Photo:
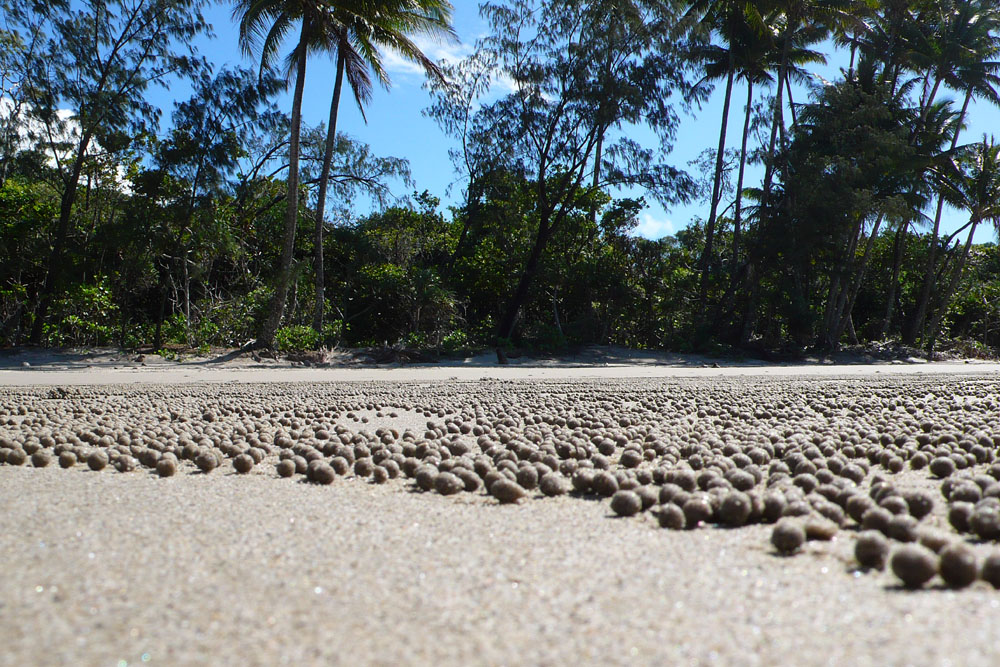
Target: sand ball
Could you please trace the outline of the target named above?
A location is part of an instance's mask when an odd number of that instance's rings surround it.
[[[786,554],[791,554],[798,550],[803,545],[806,540],[806,534],[804,529],[799,522],[788,518],[783,518],[774,527],[771,534],[771,543],[779,553]]]
[[[552,497],[566,494],[569,490],[569,483],[564,476],[555,472],[544,475],[539,482],[539,489],[545,496]]]
[[[741,491],[731,491],[724,496],[718,510],[718,519],[721,523],[729,526],[738,527],[746,524],[752,510],[752,504],[749,496]]]
[[[950,534],[940,531],[928,528],[918,529],[917,538],[917,542],[935,553],[939,553],[945,548],[953,543],[953,539]]]
[[[58,462],[61,468],[70,468],[74,466],[77,462],[77,458],[75,454],[71,451],[64,451],[59,455]]]
[[[517,502],[526,495],[526,491],[515,482],[505,478],[497,480],[490,488],[489,492],[502,503],[506,504]]]
[[[904,498],[908,506],[909,513],[914,517],[919,520],[930,514],[934,506],[933,498],[929,494],[918,491],[912,491],[905,494]]]
[[[972,482],[964,482],[953,487],[947,499],[952,502],[964,502],[977,503],[982,497],[982,491],[979,486]]]
[[[293,476],[296,471],[295,463],[290,459],[285,459],[280,461],[276,466],[276,471],[279,477],[285,478]]]
[[[219,463],[217,456],[212,452],[210,450],[204,449],[195,457],[195,465],[204,473],[209,473],[217,467],[218,467]]]
[[[1000,512],[995,507],[987,506],[981,506],[974,511],[969,521],[970,530],[984,540],[996,540],[1000,539]]]
[[[593,492],[605,497],[613,496],[619,489],[619,484],[617,478],[607,471],[598,471],[594,476],[591,485]]]
[[[763,498],[763,504],[762,519],[768,523],[775,523],[783,516],[787,506],[787,501],[784,495],[778,491],[768,491]]]
[[[947,457],[939,456],[930,461],[929,468],[930,472],[938,478],[947,478],[955,472],[955,463],[951,458]]]
[[[448,472],[442,472],[435,477],[434,486],[438,493],[446,496],[455,494],[465,489],[465,483],[455,474]]]
[[[889,495],[884,497],[879,501],[878,505],[895,515],[905,514],[909,512],[909,508],[907,503],[900,495]]]
[[[233,459],[233,466],[237,473],[242,474],[247,474],[252,470],[255,464],[254,459],[248,454],[240,454]]]
[[[955,543],[943,549],[939,555],[939,573],[946,584],[954,588],[963,588],[968,586],[976,580],[978,573],[977,561],[974,551],[968,546],[962,543]]]
[[[862,517],[861,526],[863,530],[877,530],[886,535],[890,522],[894,516],[889,511],[879,507],[873,507],[863,513]]]
[[[42,468],[48,466],[51,462],[51,455],[45,450],[38,450],[31,455],[31,461],[33,466],[37,468]]]
[[[87,460],[88,467],[92,470],[97,471],[103,470],[107,465],[109,461],[108,455],[102,450],[95,450],[88,455]]]
[[[685,515],[681,508],[674,504],[670,503],[660,506],[656,513],[660,527],[676,530],[680,530],[684,528],[686,524]]]
[[[134,471],[137,466],[136,460],[132,457],[127,455],[123,455],[118,457],[114,462],[114,466],[117,471],[123,473]]]
[[[820,516],[811,516],[806,519],[803,528],[805,532],[807,541],[828,541],[833,539],[839,530],[839,525],[835,522]]]
[[[627,468],[634,468],[639,466],[644,460],[643,454],[639,451],[634,449],[628,449],[623,452],[620,458],[620,464]]]
[[[709,500],[705,495],[695,495],[688,499],[681,508],[685,517],[685,523],[688,528],[696,528],[703,523],[710,521],[713,515],[713,510]]]
[[[374,467],[373,459],[366,457],[356,459],[354,466],[354,473],[356,476],[365,478],[371,475]]]
[[[516,473],[516,481],[521,487],[527,490],[531,490],[537,487],[538,483],[538,473],[534,466],[525,466],[518,469]]]
[[[373,468],[372,477],[375,484],[385,484],[390,478],[388,470],[381,465],[378,465]]]
[[[885,565],[889,550],[889,542],[883,534],[875,530],[867,530],[860,534],[855,544],[854,556],[862,567],[882,570]]]
[[[155,467],[157,474],[161,477],[169,477],[174,475],[177,470],[177,462],[175,458],[162,457],[157,463]]]
[[[1000,589],[1000,553],[994,553],[990,554],[984,559],[980,575],[983,580],[990,584],[996,589]]]
[[[895,540],[902,542],[915,542],[918,536],[917,532],[918,524],[917,520],[908,514],[899,514],[892,517],[888,524],[886,532],[887,536]]]
[[[423,465],[415,473],[414,479],[418,487],[425,491],[429,491],[433,490],[438,473],[437,469],[432,466],[427,465]]]
[[[611,508],[618,516],[633,516],[642,510],[642,501],[638,494],[633,491],[621,490],[615,493],[611,500]]]
[[[658,501],[658,493],[656,489],[648,485],[644,485],[633,490],[639,496],[642,503],[642,510],[644,511],[656,505]]]
[[[463,468],[456,469],[454,474],[463,482],[465,491],[470,492],[476,492],[480,487],[482,482],[480,477],[473,471]],[[387,464],[386,469],[391,475],[391,471]],[[386,464],[393,463],[393,461],[387,461]]]
[[[312,473],[310,477],[311,481],[323,485],[328,485],[333,483],[337,475],[332,466],[322,461],[316,461],[317,465],[312,468]]]
[[[972,503],[966,502],[959,502],[949,505],[948,520],[952,527],[960,533],[967,533],[971,531],[971,519],[975,511],[975,507]]]
[[[922,546],[910,543],[902,545],[894,551],[890,559],[890,566],[893,572],[903,583],[907,588],[920,588],[937,573],[938,560],[934,553]]]
[[[345,475],[350,471],[351,465],[348,459],[342,456],[335,456],[330,460],[329,464],[337,475]]]

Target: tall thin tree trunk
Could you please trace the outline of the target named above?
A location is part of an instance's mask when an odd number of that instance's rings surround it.
[[[511,340],[521,309],[527,298],[531,286],[538,271],[542,254],[552,233],[548,216],[539,221],[539,229],[525,266],[514,292],[499,323],[498,330],[498,338]],[[499,363],[506,363],[498,343],[497,353]]]
[[[765,175],[763,184],[764,200],[765,206],[770,196],[774,173],[774,164],[775,148],[780,125],[783,133],[783,95],[784,81],[786,77],[790,50],[791,31],[789,27],[785,30],[781,61],[779,66],[776,95],[773,107],[773,116],[768,148],[765,160]]]
[[[938,256],[938,238],[943,211],[944,199],[939,195],[933,224],[929,250],[920,294],[914,314],[904,335],[903,340],[908,344],[913,344],[921,334],[926,318],[935,282],[934,278]],[[956,149],[960,130],[972,98],[972,90],[967,90],[961,111],[951,143],[951,150]]]
[[[740,156],[733,221],[733,266],[738,266],[742,231],[741,227],[742,197],[747,151],[748,134],[750,125],[753,94],[753,82],[747,78],[747,99],[741,144]]]
[[[888,287],[886,309],[879,327],[878,336],[879,340],[885,340],[893,317],[904,252],[904,239],[909,223],[902,223],[897,231],[894,241],[892,275]]]
[[[277,283],[257,343],[257,347],[268,348],[273,346],[274,338],[280,324],[287,300],[290,281],[298,214],[299,191],[299,154],[302,101],[306,69],[306,48],[309,26],[307,21],[303,20],[298,49],[296,69],[296,80],[294,89],[290,132],[286,206],[284,217],[284,236]]]
[[[965,267],[978,222],[973,221],[967,239],[947,287],[940,299],[940,303],[933,316],[928,326],[928,341],[925,347],[928,358],[932,358],[941,323],[950,305],[952,299],[960,281]]]
[[[594,167],[593,169],[592,188],[596,193],[600,183],[601,167],[601,163],[605,130],[601,127],[597,133],[595,148]],[[591,223],[596,225],[597,219],[597,204],[591,205],[590,215]]]
[[[785,82],[791,119],[792,128],[795,128],[797,124],[797,117],[795,109],[792,91],[790,83],[790,79],[786,76]],[[784,144],[782,147],[785,148]]]
[[[325,306],[325,282],[324,251],[323,247],[325,207],[333,154],[335,146],[339,108],[345,67],[345,58],[343,48],[338,48],[335,84],[330,108],[322,171],[320,177],[315,226],[314,270],[315,274],[315,303],[313,325],[315,331],[322,333],[324,324]]]
[[[49,256],[46,276],[35,313],[28,342],[33,345],[39,345],[42,339],[43,329],[48,312],[54,299],[55,290],[64,267],[63,253],[69,229],[69,224],[86,155],[93,134],[91,130],[87,130],[82,137],[69,179],[60,201],[60,213],[57,224],[56,233]]]
[[[706,224],[705,244],[700,262],[701,274],[700,278],[699,299],[703,312],[707,303],[708,282],[713,251],[714,235],[717,218],[718,205],[721,198],[721,187],[729,109],[734,78],[735,60],[735,53],[730,49],[730,66],[727,78],[718,148],[716,158],[709,218]]]

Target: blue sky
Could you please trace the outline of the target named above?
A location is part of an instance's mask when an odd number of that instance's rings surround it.
[[[444,205],[458,202],[460,185],[445,193],[456,177],[447,153],[454,143],[432,121],[421,113],[430,103],[429,95],[422,87],[424,76],[418,68],[392,54],[386,54],[386,63],[393,83],[390,90],[376,89],[372,102],[366,109],[367,125],[351,99],[346,94],[341,104],[339,130],[369,145],[377,155],[408,158],[417,190],[427,190],[442,199]],[[675,166],[696,171],[687,164],[705,149],[717,145],[722,108],[722,86],[718,86],[710,100],[695,114],[684,116],[671,157]],[[214,40],[200,40],[199,50],[218,66],[224,64],[257,67],[257,61],[243,58],[238,45],[236,24],[231,18],[231,4],[223,2],[211,7],[206,15],[216,34]],[[433,58],[454,60],[472,52],[474,40],[488,29],[478,14],[478,2],[454,0],[454,25],[461,41],[457,43],[437,43],[419,40],[425,52]],[[312,58],[308,65],[303,104],[304,122],[312,126],[327,121],[335,69],[330,58]],[[642,214],[636,233],[649,238],[658,238],[684,227],[696,216],[708,218],[708,202],[703,200],[665,210],[654,203]],[[968,128],[963,135],[964,141],[973,141],[1000,126],[1000,111],[983,104],[971,107]],[[734,88],[727,138],[727,147],[738,149],[746,90],[737,84]],[[838,78],[841,60],[813,68],[816,74],[828,80]],[[966,218],[961,211],[946,211],[943,229],[949,232],[964,223]],[[988,225],[975,234],[977,243],[996,240],[995,232]],[[761,171],[748,169],[747,185],[759,184]],[[806,101],[808,95],[802,88],[794,92],[796,102]],[[393,188],[396,195],[406,195],[410,191],[400,183]],[[290,108],[290,94],[279,103],[286,109]]]

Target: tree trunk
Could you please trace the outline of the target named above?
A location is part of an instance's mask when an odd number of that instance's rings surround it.
[[[928,341],[926,348],[928,359],[932,358],[941,322],[949,307],[962,276],[978,222],[977,220],[972,222],[967,239],[945,292],[941,295],[940,304],[934,314],[928,327]]]
[[[284,217],[284,238],[277,282],[257,344],[260,348],[269,348],[273,346],[274,338],[281,321],[287,299],[291,273],[298,213],[299,189],[299,151],[302,101],[306,68],[306,44],[308,36],[308,22],[303,20],[298,50],[290,132],[286,209]]]
[[[90,141],[93,135],[91,130],[87,130],[82,136],[69,180],[61,198],[59,219],[57,223],[56,234],[48,260],[48,268],[29,336],[29,343],[38,346],[41,342],[45,320],[54,298],[57,284],[64,267],[63,252],[68,234],[73,205],[75,201],[80,178]]]
[[[763,188],[765,205],[769,199],[774,175],[774,158],[778,132],[780,126],[783,133],[783,115],[782,110],[784,81],[786,77],[790,50],[791,29],[787,28],[785,32],[781,60],[778,73],[776,96],[773,108],[773,116],[768,149],[765,159],[765,174]]]
[[[523,305],[526,300],[532,283],[538,271],[541,257],[552,231],[549,225],[549,220],[547,215],[540,223],[538,232],[517,286],[500,321],[498,328],[498,337],[502,339],[508,339],[512,337],[517,319]]]
[[[733,221],[733,267],[738,266],[742,232],[741,227],[742,199],[742,193],[744,180],[748,138],[751,116],[751,111],[753,95],[753,82],[747,79],[747,99],[741,144],[740,156]]]
[[[705,244],[699,265],[701,271],[699,293],[699,298],[703,313],[707,302],[708,285],[713,249],[714,235],[717,218],[718,205],[721,198],[721,186],[728,119],[734,76],[735,62],[734,52],[730,50],[730,66],[728,74],[722,115],[722,119],[715,166],[709,218],[706,224]]]
[[[943,197],[939,196],[933,225],[927,262],[925,267],[924,278],[915,312],[903,337],[905,343],[912,345],[922,333],[935,283],[934,279],[938,256],[938,238],[944,203]],[[956,148],[960,129],[972,97],[972,90],[967,90],[963,105],[951,143],[951,151]]]
[[[899,285],[899,280],[904,252],[904,244],[903,240],[909,223],[902,223],[897,231],[893,247],[893,260],[892,275],[888,287],[886,309],[878,331],[879,340],[886,340],[894,312],[896,297]]]
[[[831,350],[836,350],[852,313],[857,296],[863,283],[864,278],[871,256],[871,252],[881,224],[883,216],[879,214],[869,235],[862,258],[856,270],[841,290],[836,307],[833,330],[828,333],[827,344]],[[854,264],[854,255],[856,244],[856,239],[852,244],[851,263]]]
[[[314,269],[315,273],[315,303],[313,323],[313,329],[322,335],[325,311],[325,282],[324,251],[323,247],[325,207],[332,160],[336,139],[338,115],[345,65],[345,57],[342,49],[338,48],[336,76],[329,116],[322,171],[320,177],[316,214],[315,229]]]

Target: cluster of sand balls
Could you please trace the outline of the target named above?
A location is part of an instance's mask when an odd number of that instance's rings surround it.
[[[769,541],[778,555],[800,554],[807,541],[830,541],[840,534],[853,538],[856,568],[878,570],[888,567],[905,587],[922,587],[937,576],[947,586],[962,588],[980,579],[1000,589],[1000,550],[986,552],[1000,537],[1000,395],[991,381],[971,379],[885,379],[871,380],[782,380],[506,382],[419,384],[366,383],[0,390],[0,464],[138,472],[164,477],[185,473],[210,474],[216,470],[300,479],[323,485],[344,477],[380,484],[403,480],[421,490],[443,495],[476,494],[503,504],[563,495],[607,501],[610,513],[675,530],[772,524]]]

